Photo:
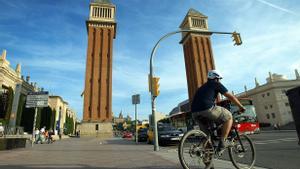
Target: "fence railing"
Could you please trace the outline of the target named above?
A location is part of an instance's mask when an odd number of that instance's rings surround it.
[[[16,126],[18,127],[8,126],[0,126],[0,137],[7,136],[15,136],[24,135],[24,128],[22,127]]]

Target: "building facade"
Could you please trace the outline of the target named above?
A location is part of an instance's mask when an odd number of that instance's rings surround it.
[[[116,24],[115,19],[116,7],[108,0],[94,0],[90,5],[90,11],[89,18],[86,22],[88,37],[88,43],[86,65],[86,67],[84,97],[84,103],[83,122],[81,126],[81,135],[90,135],[112,133],[112,71],[113,49],[113,40],[116,36]]]
[[[30,92],[38,90],[36,83],[32,83],[29,76],[26,77],[26,81],[21,74],[21,65],[18,63],[15,69],[11,68],[10,62],[7,59],[7,53],[4,49],[0,58],[0,120],[5,121],[6,125],[15,126],[21,126],[22,111],[24,107],[26,97],[28,92]]]
[[[74,110],[70,108],[68,103],[65,101],[64,101],[62,97],[58,96],[49,96],[49,98],[48,103],[53,112],[55,112],[54,119],[54,126],[52,126],[52,130],[53,128],[56,135],[59,134],[60,131],[62,135],[65,128],[65,125],[67,116],[72,118],[74,123],[73,125],[74,127],[77,120],[76,112]]]
[[[207,81],[207,75],[209,70],[215,69],[215,66],[212,49],[210,37],[210,33],[191,33],[184,32],[182,35],[182,39],[180,43],[184,46],[183,47],[185,62],[186,73],[188,88],[189,100],[192,100],[197,89]],[[194,9],[190,9],[186,15],[183,21],[180,26],[180,29],[185,30],[189,30],[208,31],[208,22],[207,24],[208,17],[202,14]]]
[[[249,90],[245,86],[245,92],[238,94],[238,97],[248,97],[252,99],[255,107],[259,123],[268,123],[272,125],[276,124],[279,125],[284,125],[293,121],[291,110],[286,92],[287,90],[295,87],[300,86],[300,78],[299,74],[297,70],[295,70],[296,79],[289,80],[282,75],[269,73],[269,77],[266,80],[265,84],[260,85],[256,79],[255,80],[256,87]]]

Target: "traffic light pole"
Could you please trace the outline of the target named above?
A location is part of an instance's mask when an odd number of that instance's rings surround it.
[[[138,126],[137,118],[138,120],[137,113],[137,104],[135,104],[135,140],[137,144],[138,142],[138,127],[137,124]]]
[[[151,83],[150,81],[151,97],[152,115],[153,119],[154,131],[154,151],[159,151],[158,136],[157,124],[156,117],[156,109],[155,102],[156,96],[153,95],[152,86],[152,78],[154,77],[153,64],[153,58],[158,47],[160,42],[165,39],[175,34],[185,32],[203,34],[209,35],[214,34],[229,34],[233,35],[234,39],[235,40],[236,40],[235,36],[238,36],[240,40],[240,42],[236,42],[235,45],[240,45],[241,43],[241,41],[240,34],[235,32],[214,32],[208,31],[190,30],[179,30],[177,31],[171,32],[161,37],[155,45],[153,49],[152,50],[150,58],[150,75]]]
[[[36,121],[38,110],[38,108],[37,107],[33,108],[35,109],[34,119],[33,126],[32,139],[31,144],[32,148],[35,141],[36,141],[35,138],[35,131]]]

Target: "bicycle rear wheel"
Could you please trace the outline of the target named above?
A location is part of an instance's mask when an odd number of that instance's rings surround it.
[[[211,167],[214,153],[214,150],[210,140],[208,139],[206,134],[203,132],[199,130],[191,130],[184,135],[181,140],[178,149],[178,153],[180,162],[183,168],[186,169],[203,168],[208,169]]]
[[[240,140],[240,142],[237,137],[234,141],[234,145],[231,147],[229,147],[229,155],[232,162],[234,166],[238,169],[250,169],[254,166],[255,162],[256,154],[254,146],[251,140],[247,135],[241,134],[240,136],[239,134]]]

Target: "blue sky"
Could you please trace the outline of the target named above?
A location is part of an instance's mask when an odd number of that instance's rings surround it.
[[[224,77],[223,83],[231,90],[237,93],[243,91],[246,84],[249,90],[254,87],[255,76],[262,85],[269,72],[282,74],[291,79],[295,78],[294,69],[300,69],[300,54],[299,50],[300,42],[300,3],[296,0],[206,0],[112,0],[117,9],[117,35],[114,41],[113,62],[113,109],[114,115],[118,115],[122,109],[124,115],[134,116],[134,107],[131,103],[131,95],[136,94],[141,94],[141,103],[138,107],[139,119],[147,119],[151,112],[150,97],[148,90],[149,57],[153,47],[160,37],[169,32],[177,30],[181,22],[189,9],[193,8],[208,16],[209,29],[213,31],[240,32],[243,40],[243,45],[234,47],[231,36],[217,35],[212,35],[213,52],[217,69],[221,71]],[[47,90],[52,94],[62,96],[77,113],[78,117],[82,120],[82,110],[83,100],[80,96],[84,88],[85,65],[87,42],[87,35],[85,22],[88,18],[89,11],[89,0],[0,0],[0,50],[7,49],[7,58],[14,68],[18,62],[22,64],[22,75],[31,75],[31,80]],[[166,114],[181,101],[187,99],[188,95],[182,47],[179,43],[181,35],[176,35],[162,42],[155,56],[154,65],[155,74],[160,77],[160,87],[161,93],[157,100],[157,110]]]

